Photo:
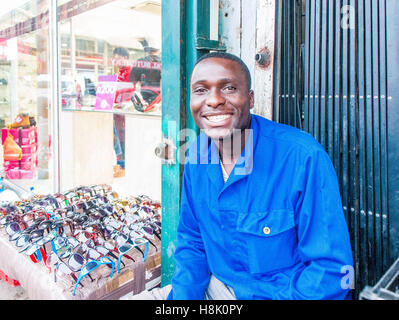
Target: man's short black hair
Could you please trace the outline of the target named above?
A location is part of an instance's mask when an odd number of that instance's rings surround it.
[[[194,68],[202,61],[211,58],[218,58],[225,59],[236,62],[238,63],[241,69],[245,76],[247,83],[248,90],[252,89],[251,88],[251,77],[250,72],[247,66],[243,60],[237,56],[229,53],[223,52],[210,52],[200,57],[197,61],[194,67]]]
[[[114,56],[116,53],[117,55],[129,58],[129,54],[127,50],[125,48],[121,47],[116,47],[113,51]]]

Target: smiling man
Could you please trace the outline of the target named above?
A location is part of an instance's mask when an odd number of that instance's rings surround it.
[[[255,103],[249,70],[240,58],[226,53],[211,53],[202,57],[195,66],[190,81],[190,105],[193,118],[202,132],[188,150],[184,170],[180,213],[175,254],[176,269],[170,286],[144,293],[136,299],[172,299],[176,300],[291,299],[351,299],[352,277],[348,277],[347,270],[353,270],[352,254],[347,226],[344,217],[335,170],[328,156],[319,143],[310,135],[295,128],[270,121],[249,112]]]
[[[319,143],[311,136],[295,128],[276,123],[250,113],[255,103],[248,69],[241,59],[228,53],[211,53],[202,57],[197,63],[192,73],[190,107],[194,119],[202,133],[189,149],[184,172],[177,246],[175,253],[176,269],[168,299],[347,299],[351,297],[350,285],[343,285],[344,272],[353,265],[349,235],[343,212],[336,175],[330,159]]]

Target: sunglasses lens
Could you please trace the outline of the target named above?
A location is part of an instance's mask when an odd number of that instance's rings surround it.
[[[25,235],[17,239],[16,244],[17,247],[21,247],[25,245],[29,242],[29,237],[30,239],[29,235]]]
[[[11,236],[15,234],[15,233],[20,231],[20,225],[19,227],[18,223],[12,222],[14,223],[9,224],[6,229],[6,232]]]
[[[123,245],[118,248],[120,249],[118,249],[121,254],[123,254],[130,250],[132,247],[132,245],[126,244]]]
[[[153,229],[149,227],[143,227],[143,230],[147,233],[151,235],[153,235]]]
[[[43,236],[43,234],[44,230],[42,229],[37,229],[39,230],[35,230],[31,232],[31,238],[33,239],[38,238],[42,236]]]
[[[46,229],[50,227],[51,227],[51,226],[53,222],[49,220],[47,220],[42,222],[41,222],[39,226],[37,227],[40,229]]]
[[[151,209],[147,207],[142,207],[143,211],[148,214],[151,213]]]
[[[82,271],[84,271],[86,273],[90,272],[95,269],[98,264],[98,263],[94,261],[90,261],[92,262],[87,263]]]
[[[74,253],[71,257],[70,257],[68,262],[69,264],[69,265],[73,271],[78,271],[83,265],[85,261],[85,259],[79,254]]]
[[[147,242],[148,241],[142,238],[136,238],[135,240],[134,238],[134,242],[136,245],[140,245],[143,244]]]

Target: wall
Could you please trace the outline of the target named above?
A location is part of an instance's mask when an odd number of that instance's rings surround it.
[[[60,130],[60,157],[62,160],[60,169],[61,179],[61,191],[65,191],[72,188],[82,185],[103,184],[101,183],[111,184],[113,180],[113,119],[111,113],[86,112],[80,111],[76,112],[64,111],[61,113]]]
[[[126,116],[125,129],[126,139],[125,148],[125,163],[126,161],[125,178],[126,188],[119,188],[126,191],[131,195],[139,195],[144,194],[155,200],[161,201],[161,188],[162,184],[161,175],[161,159],[155,156],[155,149],[161,141],[162,132],[161,129],[162,121],[161,117],[131,116]]]
[[[255,107],[253,112],[271,119],[272,115],[273,79],[273,62],[275,31],[275,0],[220,0],[219,5],[220,9],[219,16],[219,27],[222,43],[227,47],[227,52],[235,54],[241,57],[248,66],[250,70],[252,78],[252,87],[255,92]],[[264,67],[255,62],[255,55],[266,48],[269,51],[271,59],[269,64]]]

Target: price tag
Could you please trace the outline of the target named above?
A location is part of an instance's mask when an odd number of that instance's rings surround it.
[[[101,111],[108,110],[112,110],[116,92],[117,87],[117,75],[112,75],[110,76],[99,76],[99,80],[96,92],[96,99],[95,110],[99,110]]]

